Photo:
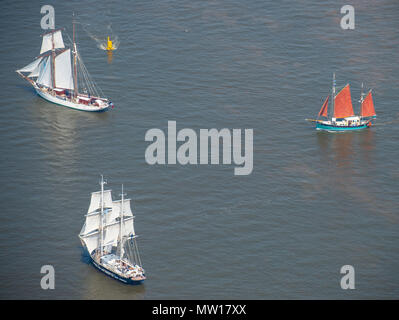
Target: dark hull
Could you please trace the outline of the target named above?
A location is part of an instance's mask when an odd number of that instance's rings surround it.
[[[106,274],[107,275],[126,284],[133,285],[138,285],[143,283],[144,279],[142,280],[134,280],[130,278],[125,278],[105,268],[92,259],[91,260],[92,264],[99,270]]]

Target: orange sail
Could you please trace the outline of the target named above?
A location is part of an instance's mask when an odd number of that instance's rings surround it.
[[[328,105],[329,97],[328,95],[322,106],[319,112],[318,116],[328,117]]]
[[[367,95],[365,99],[363,101],[361,107],[361,117],[371,117],[376,115],[375,108],[374,110],[374,105],[372,97],[371,90]]]
[[[335,118],[343,118],[347,117],[354,116],[354,115],[351,98],[350,89],[349,84],[348,84],[337,94],[335,98],[334,115]]]

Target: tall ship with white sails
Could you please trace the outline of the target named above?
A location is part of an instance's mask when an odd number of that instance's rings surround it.
[[[104,98],[101,90],[95,83],[88,72],[78,51],[75,39],[75,22],[73,22],[73,33],[72,48],[65,48],[62,32],[63,29],[54,29],[42,35],[42,43],[40,53],[33,62],[21,69],[15,71],[32,85],[39,96],[50,102],[67,107],[83,111],[96,112],[106,111],[113,107],[113,103],[108,98]]]
[[[105,181],[101,175],[101,190],[91,194],[91,202],[87,213],[85,222],[79,235],[82,244],[90,256],[92,264],[98,269],[111,277],[120,281],[126,284],[141,284],[146,278],[145,272],[142,266],[136,240],[137,236],[134,229],[134,217],[130,205],[130,199],[125,199],[122,188],[121,200],[113,201],[112,199],[111,190],[104,190]]]

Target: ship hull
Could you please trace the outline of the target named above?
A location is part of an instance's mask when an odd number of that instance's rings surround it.
[[[109,106],[107,105],[103,107],[99,107],[95,106],[81,104],[77,103],[67,100],[63,100],[63,99],[56,96],[54,96],[46,92],[44,92],[39,88],[35,87],[35,90],[38,95],[47,101],[52,102],[52,103],[66,107],[77,110],[89,112],[103,112],[109,110]]]
[[[356,126],[337,126],[329,124],[325,124],[321,122],[317,122],[316,124],[316,128],[317,130],[321,130],[335,132],[344,132],[361,130],[365,129],[369,127],[369,122]]]
[[[91,261],[92,263],[96,268],[110,277],[120,281],[121,282],[125,284],[132,285],[139,285],[143,283],[144,279],[140,280],[134,280],[130,278],[126,278],[119,275],[107,269],[100,264],[95,261],[95,260],[91,258]]]

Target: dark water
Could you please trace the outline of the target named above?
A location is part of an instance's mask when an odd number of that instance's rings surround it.
[[[29,85],[13,72],[38,56],[40,45],[40,6],[46,3],[2,1],[0,10],[1,102],[0,128],[1,138],[0,199],[2,208],[0,228],[0,298],[35,299],[153,299],[276,298],[303,299],[399,298],[399,213],[398,209],[399,189],[399,80],[399,3],[395,1],[369,1],[351,1],[356,11],[356,30],[341,30],[339,9],[346,1],[327,4],[316,1],[140,1],[131,2],[95,1],[52,2],[56,12],[56,26],[64,26],[71,36],[71,18],[73,10],[91,31],[104,31],[109,23],[121,42],[111,62],[86,33],[79,29],[78,44],[86,66],[97,83],[117,106],[112,112],[97,114],[85,113],[55,106],[37,97]],[[100,173],[106,175],[116,196],[122,182],[133,203],[142,261],[149,276],[144,286],[125,286],[105,276],[86,263],[78,237],[89,202],[90,192],[97,190]],[[150,166],[145,163],[145,132],[151,128],[166,129],[168,120],[177,120],[177,128],[243,128],[254,128],[254,170],[250,176],[233,176],[233,166],[180,165]],[[333,71],[340,87],[350,82],[355,109],[362,82],[372,89],[379,121],[371,129],[356,133],[334,134],[317,132],[303,119],[315,117],[329,90]],[[54,265],[56,274],[56,289],[44,291],[40,287],[40,267],[46,264]],[[356,272],[356,290],[340,289],[340,267],[353,264]]]

